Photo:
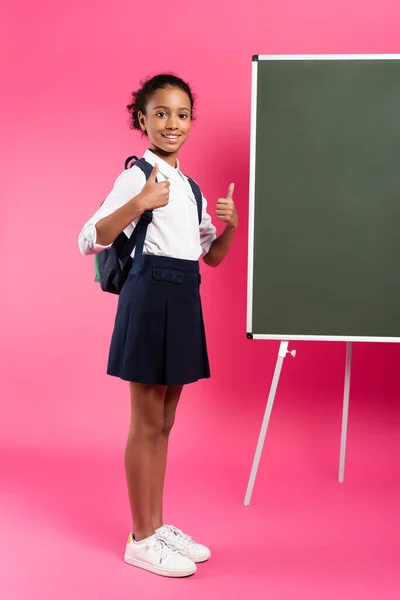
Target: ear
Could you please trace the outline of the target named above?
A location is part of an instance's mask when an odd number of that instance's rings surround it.
[[[144,114],[140,111],[138,111],[138,120],[143,133],[146,133],[146,118]]]

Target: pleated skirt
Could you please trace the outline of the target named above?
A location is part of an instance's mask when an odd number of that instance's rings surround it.
[[[202,310],[200,294],[200,274],[198,261],[193,261],[155,256],[143,255],[138,269],[132,269],[121,291],[110,348],[107,371],[108,374],[132,382],[167,386],[188,384],[210,376],[210,372]]]

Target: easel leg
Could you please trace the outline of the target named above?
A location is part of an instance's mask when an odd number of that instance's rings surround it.
[[[347,341],[346,358],[345,380],[344,391],[343,407],[342,420],[342,424],[341,439],[340,452],[339,475],[339,482],[343,484],[344,478],[344,474],[346,450],[348,420],[349,404],[350,384],[351,370],[352,348],[352,343]]]
[[[273,378],[271,385],[267,404],[256,450],[244,502],[244,506],[249,506],[261,457],[266,434],[273,406],[284,358],[288,352],[288,342],[281,342]],[[292,351],[292,356],[295,356],[295,351]]]

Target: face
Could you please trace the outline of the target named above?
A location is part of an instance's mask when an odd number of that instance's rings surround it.
[[[174,166],[178,152],[187,139],[189,135],[191,124],[191,104],[190,99],[184,91],[178,88],[168,88],[157,90],[149,100],[147,104],[145,113],[139,112],[138,117],[142,129],[148,136],[150,143],[150,149],[156,154]]]

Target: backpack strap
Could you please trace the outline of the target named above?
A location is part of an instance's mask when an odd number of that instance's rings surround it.
[[[153,168],[154,167],[143,158],[139,159],[137,159],[128,167],[131,168],[132,166],[136,166],[140,168],[145,175],[146,176],[146,180],[148,180],[152,172]]]
[[[137,257],[141,257],[148,225],[152,222],[153,214],[153,210],[146,210],[141,216],[132,234],[128,240],[120,257],[120,261],[123,263],[127,260],[136,246],[135,258]],[[134,165],[141,169],[145,176],[147,181],[149,178],[153,169],[152,165],[143,159],[144,158],[139,159],[135,156],[131,156],[126,159],[125,164],[125,169],[132,168]]]
[[[198,212],[198,216],[199,224],[200,226],[202,219],[202,203],[203,205],[202,198],[202,193],[199,187],[196,182],[189,177],[185,176],[188,180],[196,200]]]

